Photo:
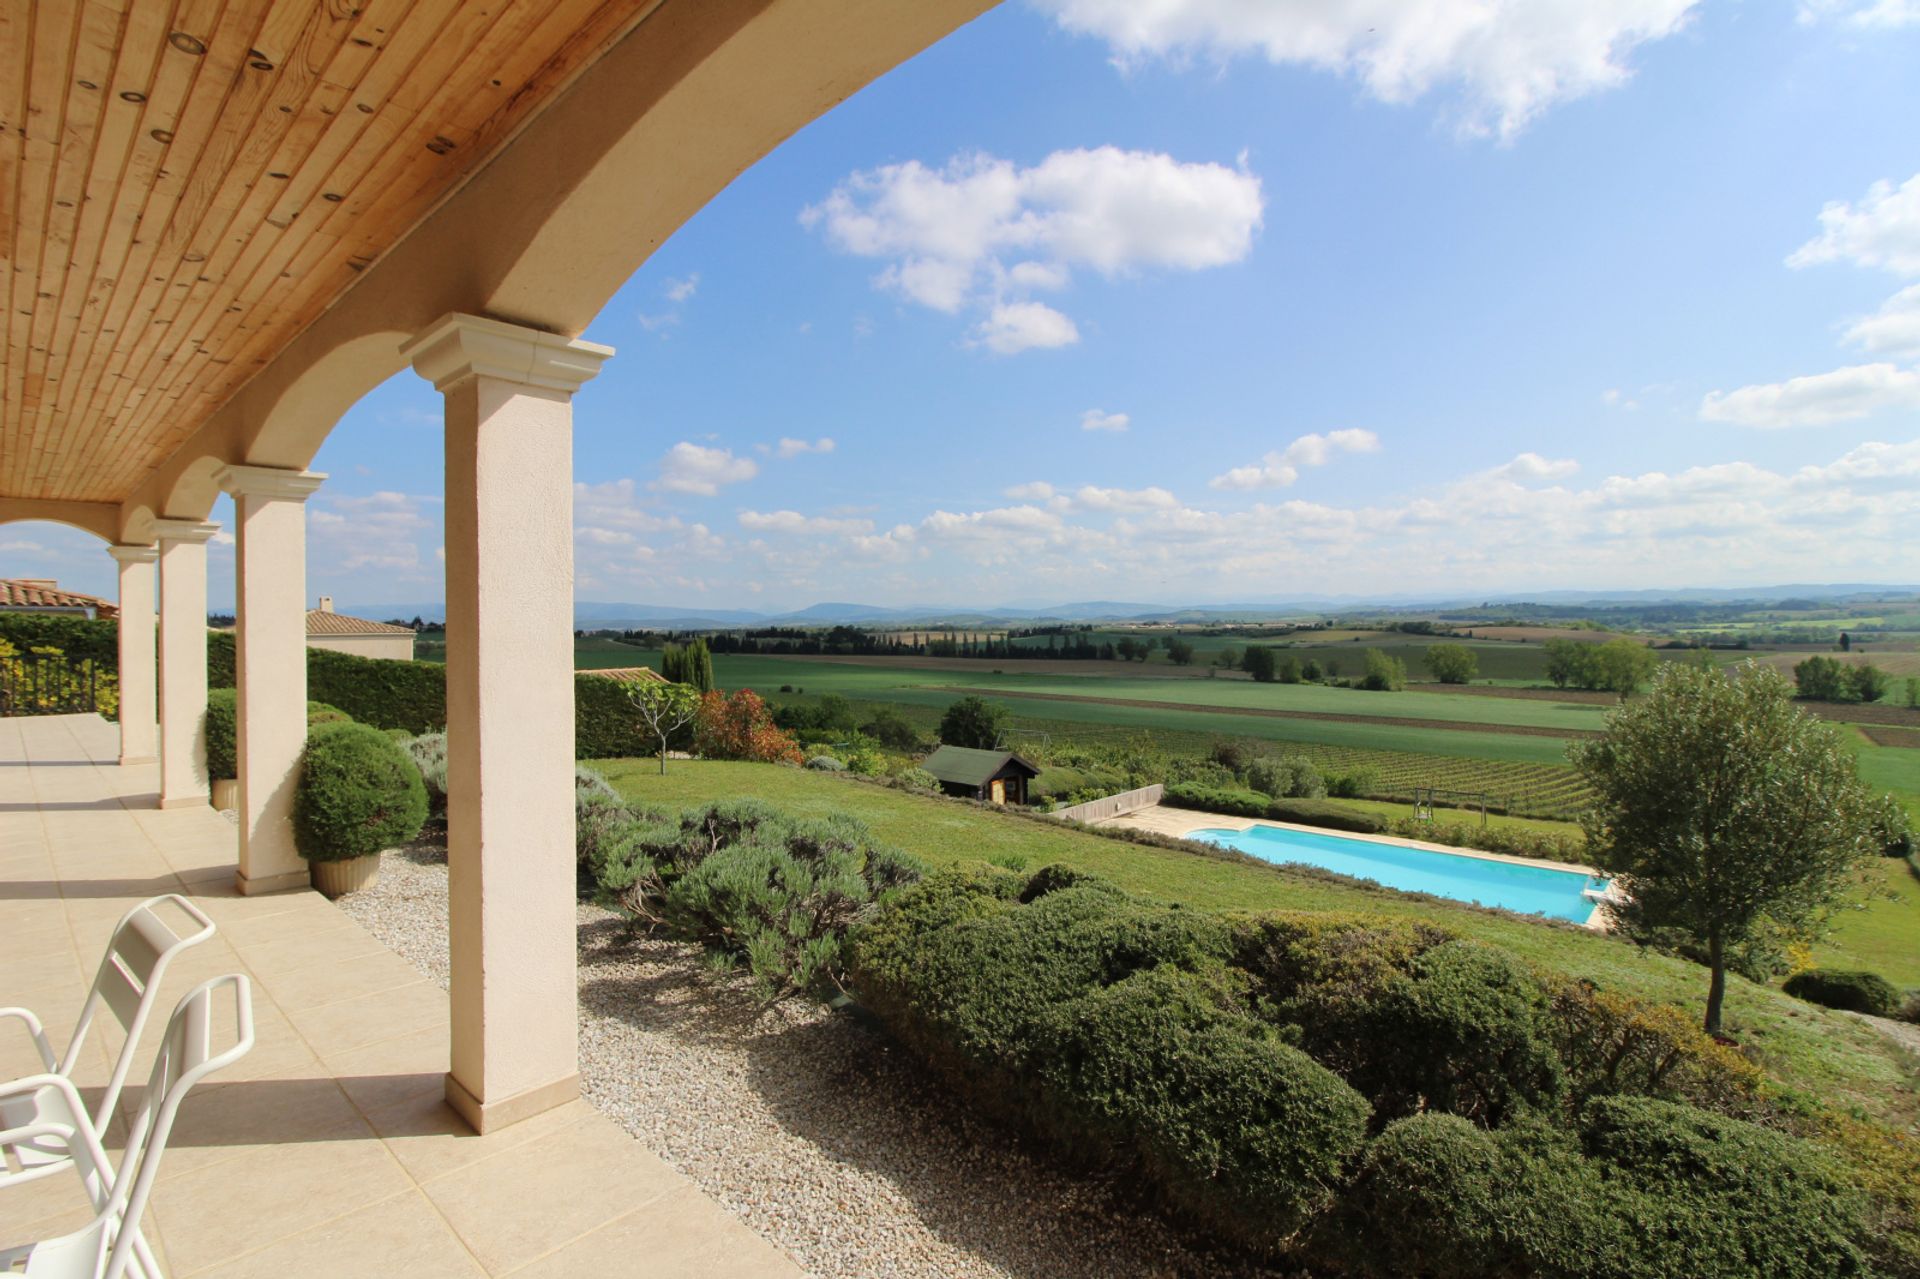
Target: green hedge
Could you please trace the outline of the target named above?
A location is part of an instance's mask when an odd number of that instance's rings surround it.
[[[427,816],[427,799],[420,772],[402,746],[380,730],[358,723],[334,722],[310,731],[292,815],[296,849],[308,861],[347,860],[376,853],[417,838]]]
[[[1793,974],[1782,986],[1787,994],[1825,1007],[1884,1017],[1894,1016],[1899,1010],[1902,1002],[1900,992],[1884,978],[1874,972],[1830,969],[1815,969]]]
[[[1591,1102],[1570,1133],[1532,1124],[1488,1132],[1457,1116],[1431,1112],[1394,1123],[1374,1144],[1323,1246],[1363,1272],[1468,1279],[1489,1276],[1715,1279],[1762,1275],[1789,1279],[1870,1274],[1857,1240],[1866,1230],[1858,1198],[1818,1152],[1804,1142],[1744,1122],[1665,1102],[1620,1096]]]
[[[1287,822],[1349,832],[1379,834],[1387,829],[1386,823],[1368,814],[1350,812],[1335,805],[1305,798],[1273,798],[1256,791],[1205,786],[1192,783],[1174,783],[1166,786],[1162,800],[1165,805],[1227,815]]]
[[[368,658],[329,650],[308,648],[308,696],[339,708],[360,723],[417,734],[444,730],[446,718],[445,666],[437,663]],[[645,755],[658,751],[658,742],[642,731],[623,685],[599,676],[578,673],[575,678],[576,758],[614,758]],[[236,683],[233,634],[217,632],[209,635],[208,664],[210,688],[232,688]]]
[[[0,636],[23,653],[34,647],[58,647],[71,661],[92,661],[97,669],[117,673],[118,645],[118,622],[113,620],[90,619],[75,615],[22,613],[0,613]]]
[[[1030,876],[985,867],[942,871],[902,891],[850,934],[850,976],[856,996],[903,1044],[947,1078],[973,1108],[1044,1135],[1058,1150],[1134,1182],[1230,1247],[1288,1255],[1291,1269],[1443,1276],[1841,1276],[1865,1273],[1862,1247],[1881,1227],[1820,1147],[1690,1103],[1765,1113],[1755,1084],[1682,1014],[1538,974],[1509,953],[1414,921],[1292,912],[1233,918],[1144,901],[1079,872],[1052,866]]]

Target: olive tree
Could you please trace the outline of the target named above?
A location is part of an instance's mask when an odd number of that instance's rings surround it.
[[[1656,673],[1650,695],[1610,713],[1603,737],[1571,746],[1569,753],[1597,797],[1585,821],[1591,859],[1628,897],[1615,911],[1628,929],[1643,936],[1678,930],[1704,947],[1711,973],[1704,1023],[1708,1033],[1720,1031],[1728,963],[1735,954],[1767,955],[1792,940],[1812,937],[1855,885],[1876,847],[1878,800],[1857,777],[1853,757],[1830,726],[1793,706],[1791,685],[1776,672],[1748,663],[1736,678],[1711,666],[1668,662]]]
[[[630,686],[627,692],[642,723],[659,741],[660,772],[665,775],[670,740],[674,734],[688,727],[697,718],[700,702],[700,692],[691,685],[684,683],[647,683]]]

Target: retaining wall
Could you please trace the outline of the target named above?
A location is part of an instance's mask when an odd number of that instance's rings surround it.
[[[1164,784],[1155,784],[1054,811],[1051,815],[1061,819],[1092,823],[1111,818],[1159,803],[1164,793]]]

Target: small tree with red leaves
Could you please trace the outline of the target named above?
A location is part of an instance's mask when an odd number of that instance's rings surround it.
[[[794,740],[775,725],[771,711],[760,697],[750,689],[741,689],[730,695],[711,690],[702,696],[695,723],[695,747],[704,758],[800,764],[803,756]]]

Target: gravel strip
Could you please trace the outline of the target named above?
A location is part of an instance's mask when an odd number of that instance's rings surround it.
[[[697,947],[633,934],[618,916],[584,903],[580,908],[580,1053],[584,1096],[705,1191],[816,1274],[927,1277],[1253,1276],[1273,1273],[1211,1255],[1132,1199],[1126,1186],[1064,1168],[1006,1131],[970,1118],[932,1076],[866,1022],[798,997],[763,1011],[745,981],[711,970]],[[339,900],[341,908],[444,987],[448,975],[445,845],[425,840],[385,854],[375,887]]]

